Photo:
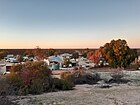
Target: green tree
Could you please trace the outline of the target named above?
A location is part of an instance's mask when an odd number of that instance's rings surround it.
[[[113,40],[109,43],[107,43],[102,47],[100,47],[100,52],[101,50],[102,55],[109,64],[111,67],[118,68],[123,68],[127,67],[130,63],[134,61],[136,56],[135,52],[131,49],[129,47],[127,44],[128,43],[124,40],[119,39],[117,40]]]
[[[55,51],[56,53],[55,49],[48,49],[48,54],[47,52],[48,56],[52,56],[56,54]]]
[[[82,56],[85,58],[87,58],[88,51],[89,52],[91,51],[87,48],[82,51]]]

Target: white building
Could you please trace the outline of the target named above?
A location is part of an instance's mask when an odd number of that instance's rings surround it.
[[[5,64],[0,64],[0,74],[6,74],[10,73],[10,70],[13,65],[12,63],[9,63]]]
[[[82,57],[81,56],[78,60],[78,65],[86,69],[90,68],[95,67],[95,63],[94,63],[86,58]]]
[[[72,54],[66,53],[59,55],[63,58],[67,58],[70,59],[72,56]]]
[[[59,70],[60,69],[63,62],[63,58],[60,56],[51,56],[47,59],[44,59],[44,62],[46,62],[48,66],[49,66],[51,70]]]

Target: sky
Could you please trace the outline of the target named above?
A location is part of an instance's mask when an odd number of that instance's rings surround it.
[[[35,48],[37,45],[41,48],[98,48],[108,42],[114,39],[125,39],[128,43],[131,48],[140,48],[140,0],[0,0],[0,48]]]

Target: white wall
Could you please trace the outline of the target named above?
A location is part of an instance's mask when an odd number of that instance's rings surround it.
[[[2,73],[6,72],[6,66],[0,66],[0,74],[4,74]]]

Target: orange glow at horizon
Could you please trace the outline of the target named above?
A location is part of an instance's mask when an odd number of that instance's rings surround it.
[[[25,48],[36,48],[36,46],[39,46],[41,48],[100,48],[100,46],[102,46],[106,43],[111,42],[109,41],[107,42],[103,41],[99,41],[97,42],[78,42],[80,43],[76,42],[71,43],[69,42],[53,43],[54,42],[46,43],[48,42],[44,43],[46,42],[41,43],[37,43],[33,42],[35,43],[31,42],[32,43],[28,42],[25,43],[21,42],[18,43],[14,42],[15,43],[11,42],[5,43],[0,42],[0,48],[3,49],[11,49],[15,48],[16,50],[16,48],[20,49],[20,48],[22,49],[23,48],[27,49]],[[132,48],[140,48],[139,41],[134,41],[136,42],[130,41],[129,42],[127,41],[129,47]]]

